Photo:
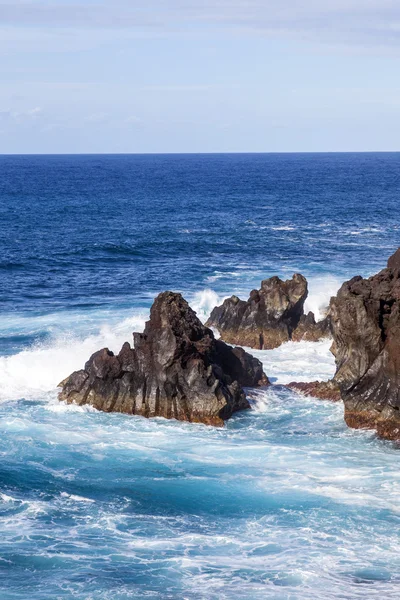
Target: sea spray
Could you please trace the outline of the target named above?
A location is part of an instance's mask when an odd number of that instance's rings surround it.
[[[309,293],[304,306],[305,314],[309,311],[313,312],[317,321],[320,320],[326,316],[326,312],[329,306],[330,298],[335,295],[343,282],[336,276],[330,275],[318,276],[309,277],[308,281]]]
[[[38,343],[14,355],[0,357],[0,401],[38,398],[42,394],[55,389],[59,382],[72,372],[81,369],[92,354],[102,348],[107,347],[114,352],[118,352],[125,341],[132,343],[132,331],[143,331],[145,320],[144,315],[140,314],[135,317],[126,318],[112,326],[106,325],[92,326],[93,333],[89,335],[78,335],[72,331],[68,333],[64,332],[42,343]]]
[[[200,320],[205,323],[214,307],[218,305],[223,301],[216,292],[211,289],[205,289],[201,291],[196,293],[190,300],[190,304],[193,309],[196,313]]]

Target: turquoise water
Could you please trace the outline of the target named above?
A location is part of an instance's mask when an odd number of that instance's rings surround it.
[[[235,416],[222,430],[170,421],[106,414],[57,403],[56,384],[70,372],[81,367],[92,351],[106,345],[115,350],[144,324],[153,295],[164,289],[182,291],[203,319],[218,300],[233,292],[244,295],[265,276],[302,271],[310,280],[309,308],[320,311],[343,279],[354,274],[368,275],[384,266],[387,256],[400,244],[397,216],[400,154],[380,155],[284,155],[104,157],[0,157],[0,276],[2,280],[0,335],[0,598],[41,600],[208,599],[275,599],[280,600],[396,598],[400,595],[399,491],[398,448],[368,432],[350,430],[344,425],[342,406],[300,397],[278,384],[327,377],[335,371],[328,342],[287,344],[274,351],[257,352],[276,385],[264,392],[250,392],[253,410]]]

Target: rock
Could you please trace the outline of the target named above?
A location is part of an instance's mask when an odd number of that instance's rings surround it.
[[[330,314],[334,341],[332,349],[336,359],[337,370],[334,378],[339,386],[345,407],[345,420],[350,427],[376,429],[379,435],[388,439],[400,439],[400,274],[399,265],[400,249],[388,261],[389,267],[367,280],[359,276],[343,284],[336,297],[331,300]]]
[[[330,380],[326,382],[317,381],[304,383],[300,382],[292,382],[287,385],[287,387],[301,394],[324,400],[328,400],[336,402],[341,400],[340,389],[334,380]]]
[[[387,268],[391,269],[392,270],[400,270],[400,248],[396,250],[396,252],[390,257],[389,258],[387,264]]]
[[[250,407],[242,386],[270,385],[260,362],[240,348],[232,348],[214,337],[212,331],[204,326],[180,294],[165,292],[157,297],[151,309],[150,319],[146,324],[143,334],[134,333],[134,350],[126,341],[117,357],[106,348],[94,353],[83,369],[72,374],[61,383],[60,400],[81,405],[89,404],[104,412],[118,412],[151,417],[159,416],[219,426],[236,411]]]
[[[278,277],[273,277],[262,282],[260,290],[253,290],[247,301],[240,300],[237,295],[225,300],[222,305],[214,308],[206,325],[217,329],[222,339],[226,342],[259,349],[270,349],[278,347],[284,342],[289,341],[303,314],[303,308],[308,292],[306,279],[300,274],[294,274],[291,280],[283,281]]]
[[[292,334],[292,341],[310,341],[314,342],[322,339],[331,337],[330,320],[329,315],[322,320],[317,322],[316,323],[314,313],[310,311],[307,315],[302,315],[296,328]]]

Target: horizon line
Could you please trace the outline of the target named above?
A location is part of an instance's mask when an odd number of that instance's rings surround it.
[[[203,155],[281,155],[285,154],[292,155],[307,154],[311,155],[316,154],[399,154],[400,150],[343,150],[321,151],[221,151],[177,152],[179,151],[171,152],[13,152],[9,153],[5,152],[0,152],[0,157],[17,156],[173,156],[192,155],[190,156]]]

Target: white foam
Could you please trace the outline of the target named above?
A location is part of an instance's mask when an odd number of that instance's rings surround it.
[[[93,503],[96,501],[95,500],[77,495],[71,494],[69,494],[65,492],[61,492],[61,497],[70,499],[74,501],[79,502]]]
[[[278,231],[293,231],[297,228],[287,225],[289,226],[275,226],[271,227],[271,230]]]
[[[352,230],[350,231],[350,235],[359,235],[365,233],[380,233],[384,231],[385,230],[379,227],[373,226],[372,227],[358,228],[360,229]]]
[[[51,394],[52,398],[49,398],[50,402],[46,405],[46,409],[51,412],[60,414],[65,413],[69,413],[73,412],[77,413],[84,412],[92,412],[96,413],[98,411],[90,405],[79,406],[75,404],[67,404],[66,402],[62,402],[58,401],[56,393],[55,395]]]
[[[323,381],[331,378],[335,372],[335,364],[333,355],[330,352],[331,340],[324,340],[317,342],[288,342],[273,350],[259,350],[249,349],[247,350],[262,361],[266,374],[272,379],[274,383],[283,384],[289,383],[293,381],[304,382],[319,380]]]
[[[235,271],[214,271],[214,275],[208,276],[205,280],[209,283],[213,283],[219,280],[220,279],[228,279],[234,277],[238,278],[241,274]]]
[[[8,503],[12,503],[17,501],[14,497],[7,495],[3,493],[0,493],[0,498],[3,502]]]

